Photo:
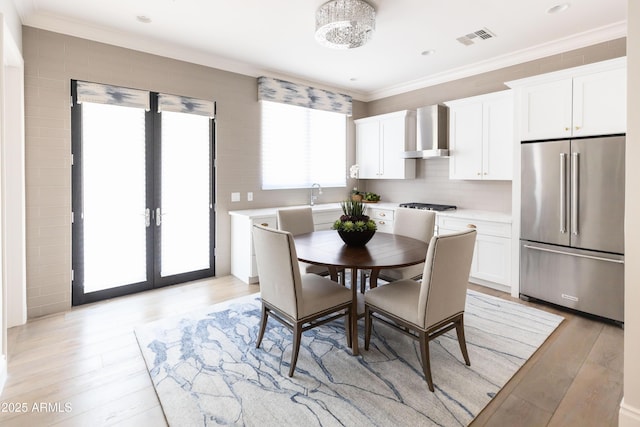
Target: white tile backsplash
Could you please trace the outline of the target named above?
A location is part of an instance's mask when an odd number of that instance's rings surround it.
[[[449,161],[446,157],[437,159],[417,160],[416,172],[418,176],[414,180],[360,180],[360,187],[373,192],[380,194],[385,202],[399,203],[406,202],[423,202],[455,205],[459,208],[485,210],[506,213],[511,213],[511,181],[491,181],[449,180]]]

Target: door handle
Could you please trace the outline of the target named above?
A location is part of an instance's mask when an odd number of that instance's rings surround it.
[[[551,253],[571,256],[576,257],[608,262],[620,264],[624,264],[624,260],[613,259],[595,256],[572,253],[563,251],[555,250],[533,246],[524,244],[523,247],[528,249]]]
[[[162,222],[161,215],[161,210],[160,208],[156,208],[156,226],[160,226]]]
[[[573,151],[571,161],[572,159],[571,172],[572,176],[571,189],[571,231],[573,235],[578,235],[579,227],[579,215],[578,210],[579,200],[579,153]]]
[[[566,153],[560,153],[560,233],[564,234],[567,230],[566,229],[566,173]]]
[[[145,215],[145,226],[148,228],[150,226],[151,222],[151,211],[148,207],[147,209],[146,207],[144,217]]]

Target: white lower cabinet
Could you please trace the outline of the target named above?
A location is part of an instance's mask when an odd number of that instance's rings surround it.
[[[471,226],[476,228],[477,235],[469,281],[478,284],[509,292],[511,288],[511,223],[492,221],[471,217],[467,218],[458,216],[453,217],[438,215],[437,221],[439,235],[450,233],[466,229]]]
[[[371,219],[375,221],[377,227],[377,231],[387,233],[393,233],[394,213],[394,209],[372,208],[368,208],[366,213]]]
[[[253,224],[258,224],[272,228],[277,228],[275,213],[274,215],[253,217],[240,215],[231,215],[231,274],[247,283],[258,283],[257,265],[252,237]]]
[[[264,209],[241,211],[234,211],[230,212],[231,218],[231,274],[236,277],[247,283],[258,283],[259,279],[255,254],[252,237],[253,224],[258,224],[272,228],[277,228],[277,208]],[[313,211],[314,224],[315,230],[328,230],[340,216],[342,212],[339,207],[330,209],[319,207],[317,211]]]

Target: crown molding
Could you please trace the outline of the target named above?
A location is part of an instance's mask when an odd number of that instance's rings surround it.
[[[338,90],[361,101],[368,93],[354,91],[347,88],[332,86],[322,83],[313,81],[281,71],[262,68],[248,63],[223,57],[182,45],[165,42],[159,43],[157,39],[137,35],[133,38],[131,33],[109,29],[100,26],[90,25],[85,22],[72,19],[44,13],[40,13],[23,20],[23,25],[93,41],[103,43],[196,64],[252,77],[266,76],[278,78],[333,91]]]
[[[392,96],[483,73],[554,55],[608,41],[627,36],[627,21],[622,21],[608,26],[602,27],[551,42],[492,58],[466,66],[427,76],[424,78],[388,87],[380,90],[369,92],[363,101],[368,102]]]
[[[360,101],[368,102],[499,69],[626,36],[627,32],[627,22],[623,21],[554,41],[496,57],[469,65],[430,75],[423,78],[369,92],[362,92],[347,88],[310,81],[283,71],[265,69],[255,65],[215,55],[186,46],[164,42],[160,43],[152,38],[139,36],[134,37],[129,33],[114,30],[80,21],[44,13],[29,14],[24,12],[35,7],[35,0],[18,0],[26,2],[18,9],[23,19],[23,25],[135,50],[253,77],[266,76],[292,80],[297,83],[308,84],[330,90],[339,90]]]

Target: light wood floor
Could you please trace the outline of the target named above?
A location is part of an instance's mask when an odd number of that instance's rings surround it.
[[[229,299],[257,292],[258,286],[245,284],[231,276],[176,286],[71,309],[67,312],[33,320],[9,331],[9,376],[0,400],[0,426],[44,426],[53,425],[76,426],[122,425],[129,426],[165,426],[166,422],[143,361],[133,331],[136,325],[196,309]],[[617,426],[617,413],[622,394],[622,365],[623,332],[620,328],[561,311],[566,320],[473,422],[473,426]],[[509,295],[470,284],[473,289],[508,299]],[[538,306],[544,310],[559,311],[543,306]],[[18,413],[18,409],[26,409],[28,413]]]

